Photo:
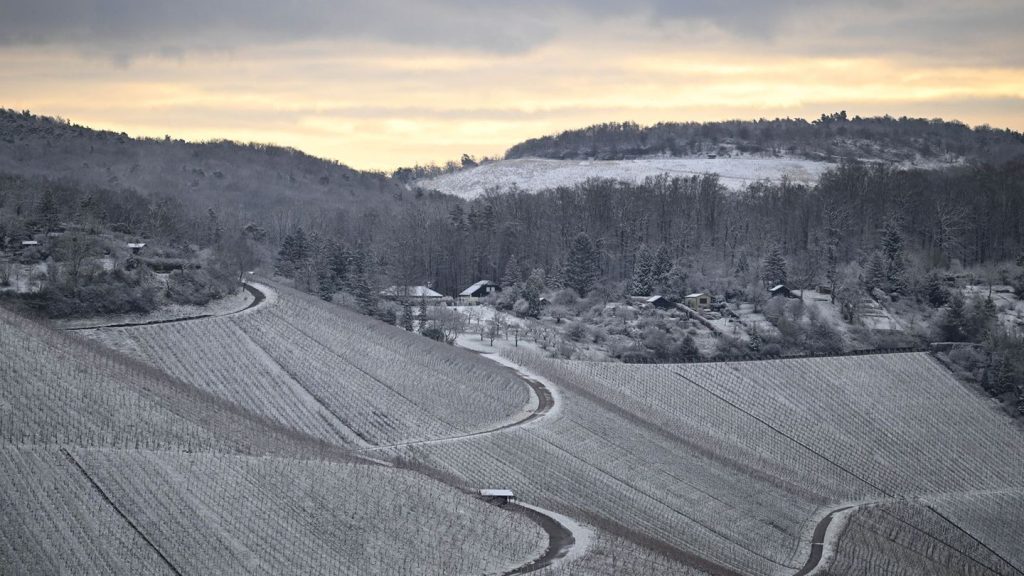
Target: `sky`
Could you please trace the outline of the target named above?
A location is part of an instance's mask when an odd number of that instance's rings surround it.
[[[1017,0],[774,0],[628,0],[174,0],[0,0],[0,107],[66,118],[78,124],[144,136],[251,141],[290,146],[362,169],[390,170],[400,166],[457,159],[464,153],[494,157],[521,140],[601,122],[631,120],[639,123],[792,117],[813,118],[843,109],[850,114],[937,117],[1024,131],[1024,2]]]

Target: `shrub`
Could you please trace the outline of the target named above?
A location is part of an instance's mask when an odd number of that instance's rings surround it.
[[[165,291],[165,296],[168,301],[179,304],[196,305],[204,305],[215,299],[221,298],[229,294],[233,288],[233,283],[221,277],[214,276],[205,269],[188,268],[181,270],[175,270],[169,274]]]

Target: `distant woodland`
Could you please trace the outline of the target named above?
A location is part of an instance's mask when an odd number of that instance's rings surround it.
[[[921,160],[951,161],[961,159],[1000,163],[1020,156],[1024,151],[1024,135],[1008,130],[999,130],[984,126],[972,128],[958,122],[901,117],[848,118],[845,111],[821,116],[818,120],[782,119],[747,121],[660,123],[646,127],[631,122],[602,124],[529,140],[511,147],[505,158],[539,157],[543,158],[619,160],[655,155],[677,156],[747,154],[779,156],[785,155],[818,160],[866,159],[898,162]]]
[[[942,170],[903,169],[883,163],[845,160],[814,186],[761,183],[737,193],[725,190],[714,176],[649,179],[639,185],[600,180],[534,194],[490,192],[472,201],[417,191],[386,175],[360,172],[286,148],[225,142],[193,144],[171,139],[137,139],[7,110],[0,115],[0,248],[12,255],[23,239],[43,239],[41,247],[8,259],[50,263],[34,306],[53,316],[97,311],[98,287],[121,286],[127,309],[146,308],[147,275],[171,262],[181,300],[203,300],[194,294],[216,295],[251,269],[290,277],[298,287],[331,299],[341,294],[367,313],[378,313],[378,292],[389,285],[425,285],[451,296],[482,278],[545,290],[573,290],[577,297],[608,301],[641,291],[678,299],[689,292],[706,291],[759,303],[768,285],[826,286],[840,304],[873,295],[944,311],[929,340],[971,341],[984,345],[984,376],[1007,390],[1019,390],[1024,381],[1024,345],[1019,336],[999,330],[984,302],[963,302],[951,289],[959,282],[1010,284],[1024,295],[1024,145],[1019,134],[946,122],[902,119],[848,119],[836,114],[814,122],[787,120],[706,124],[606,125],[513,146],[508,155],[626,157],[665,149],[666,142],[690,142],[676,151],[713,150],[720,141],[801,154],[856,155],[827,150],[842,137],[897,154],[952,154],[973,159]],[[113,271],[82,264],[119,251],[127,241],[146,241],[148,253],[134,261],[123,253]]]

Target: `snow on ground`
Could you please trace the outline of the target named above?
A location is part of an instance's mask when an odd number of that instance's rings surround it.
[[[555,569],[564,563],[571,562],[580,558],[586,553],[590,545],[593,534],[593,529],[566,516],[550,510],[522,502],[517,502],[520,506],[531,509],[552,518],[571,532],[574,539],[574,543],[565,556],[555,561],[552,565]]]
[[[825,171],[835,166],[831,163],[784,157],[780,158],[765,157],[697,158],[654,157],[640,159],[604,161],[527,158],[492,162],[473,168],[417,181],[417,186],[471,199],[491,188],[506,190],[515,185],[524,190],[533,192],[560,186],[569,186],[593,178],[607,178],[632,182],[642,182],[646,177],[664,174],[675,177],[687,177],[711,173],[718,174],[722,184],[731,190],[739,190],[758,180],[778,181],[785,177],[797,183],[814,184]]]
[[[963,288],[964,297],[969,300],[977,298],[984,299],[990,297],[996,307],[999,322],[1006,328],[1012,331],[1020,329],[1024,324],[1024,302],[1017,298],[1012,286],[1005,285],[968,285]]]

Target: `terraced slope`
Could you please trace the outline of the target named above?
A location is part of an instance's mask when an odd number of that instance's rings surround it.
[[[338,445],[362,447],[453,436],[482,429],[514,419],[531,398],[529,388],[510,373],[471,353],[426,339],[276,284],[276,303],[241,315],[150,326],[93,331],[90,336],[118,343],[123,349],[191,384],[288,427]]]
[[[503,434],[455,444],[411,447],[412,456],[479,483],[503,479],[533,501],[652,546],[687,564],[715,574],[795,574],[810,556],[811,534],[821,512],[851,503],[911,501],[912,514],[896,526],[919,535],[911,543],[890,542],[887,548],[900,550],[878,574],[900,574],[901,565],[924,553],[931,574],[960,574],[965,566],[985,562],[985,574],[1018,574],[1014,553],[1000,533],[1024,533],[1024,515],[1014,515],[1017,504],[993,505],[978,495],[967,509],[957,510],[955,498],[927,507],[928,494],[970,495],[981,489],[998,490],[991,498],[1013,498],[1024,484],[1024,437],[979,397],[967,390],[925,353],[733,363],[645,366],[553,361],[519,353],[513,358],[551,380],[560,389],[561,409],[543,422]],[[856,574],[873,555],[867,536],[856,546],[840,545],[836,566]],[[985,544],[945,553],[918,540],[948,533]],[[857,526],[871,512],[858,509],[850,526]]]
[[[306,433],[292,423],[248,409],[263,407],[254,400],[247,408],[66,332],[60,334],[0,309],[0,518],[0,573],[19,574],[459,574],[504,573],[530,562],[547,547],[547,535],[531,520],[480,501],[455,488],[421,474],[366,460],[318,437]],[[256,395],[268,394],[267,389],[252,388]]]

